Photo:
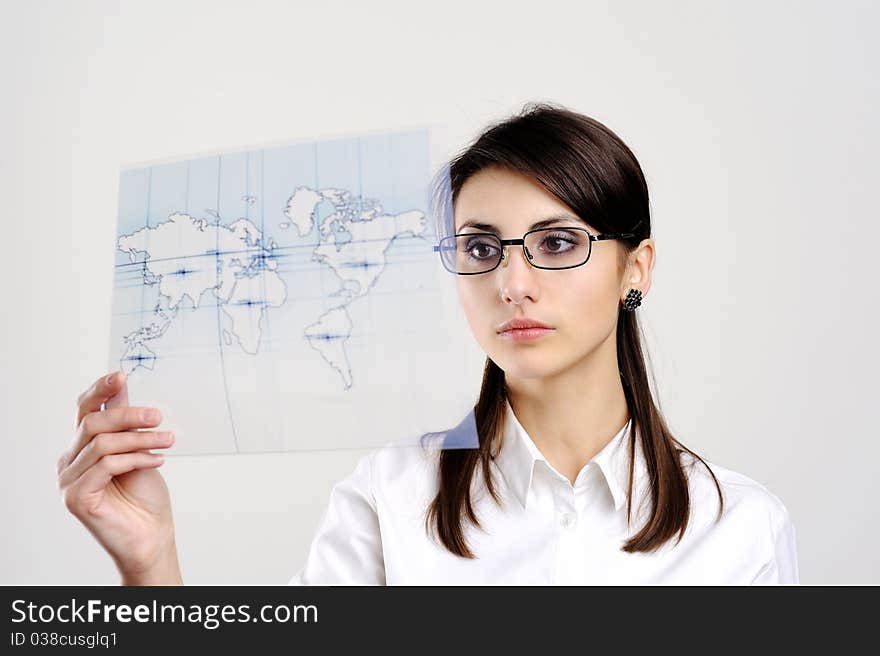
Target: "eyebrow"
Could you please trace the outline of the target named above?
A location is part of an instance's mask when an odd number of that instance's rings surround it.
[[[581,224],[586,224],[580,219],[570,214],[559,214],[541,220],[532,224],[529,230],[537,229],[550,226],[550,225],[561,222],[575,222]],[[492,224],[480,222],[476,220],[468,220],[461,225],[458,230],[463,230],[466,228],[471,228],[500,235],[500,230]]]

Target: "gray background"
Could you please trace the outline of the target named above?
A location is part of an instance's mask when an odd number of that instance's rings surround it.
[[[874,415],[878,358],[876,301],[878,92],[877,2],[542,2],[534,5],[450,1],[424,8],[375,0],[351,8],[335,2],[4,2],[0,4],[0,189],[3,235],[0,283],[4,467],[0,482],[0,584],[118,583],[114,566],[87,531],[65,510],[55,483],[54,461],[72,438],[75,398],[107,365],[119,164],[330,134],[446,122],[450,152],[464,145],[488,121],[503,117],[529,100],[555,100],[604,121],[633,148],[650,181],[657,247],[655,281],[642,309],[663,409],[678,437],[706,458],[759,480],[784,500],[796,524],[803,583],[878,583],[877,473],[880,449]],[[301,565],[333,484],[351,471],[361,451],[169,459],[162,469],[172,493],[183,577],[187,583],[285,583]]]

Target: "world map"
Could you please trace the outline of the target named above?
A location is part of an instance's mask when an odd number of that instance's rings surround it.
[[[266,309],[283,305],[287,296],[285,283],[278,274],[274,240],[266,238],[250,220],[240,218],[227,226],[183,213],[173,213],[162,223],[119,237],[116,246],[134,262],[142,261],[144,284],[158,285],[160,300],[154,308],[155,321],[125,336],[126,349],[121,358],[120,367],[130,374],[140,367],[153,370],[157,355],[147,344],[162,337],[186,297],[195,310],[206,293],[212,294],[223,312],[231,320],[231,331],[224,331],[224,342],[231,345],[233,336],[245,352],[257,355],[261,336],[261,323]],[[352,385],[351,367],[344,348],[353,325],[345,306],[369,292],[386,267],[386,252],[394,240],[405,235],[416,237],[424,235],[428,227],[424,213],[416,210],[393,215],[384,213],[378,201],[355,198],[348,190],[297,188],[291,196],[283,213],[290,220],[280,223],[281,229],[295,228],[301,238],[315,230],[317,206],[329,200],[334,210],[319,222],[320,241],[313,252],[313,260],[329,267],[339,279],[340,289],[334,293],[344,299],[343,304],[327,311],[305,328],[304,337],[341,376],[345,389]]]

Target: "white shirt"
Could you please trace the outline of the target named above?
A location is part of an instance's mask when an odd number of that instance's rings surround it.
[[[334,486],[304,566],[290,580],[291,585],[447,585],[736,584],[799,583],[795,529],[784,503],[759,483],[743,475],[707,462],[717,477],[725,498],[723,515],[717,524],[718,492],[703,464],[686,454],[681,457],[690,482],[691,512],[686,533],[677,546],[674,538],[654,553],[625,553],[619,547],[643,526],[650,501],[644,456],[637,440],[634,484],[633,524],[626,528],[626,495],[629,457],[627,447],[631,421],[579,472],[574,485],[550,465],[520,424],[508,402],[503,445],[491,468],[502,503],[499,507],[485,488],[479,467],[474,476],[472,499],[483,530],[464,523],[466,540],[477,558],[472,560],[453,555],[425,530],[425,513],[438,488],[438,450],[412,446],[387,446],[362,457],[352,473]]]

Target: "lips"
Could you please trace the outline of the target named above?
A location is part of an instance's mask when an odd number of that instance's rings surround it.
[[[525,318],[516,318],[503,324],[497,328],[497,333],[501,334],[506,332],[524,330],[535,329],[539,330],[541,329],[548,330],[553,329],[549,326],[536,320]]]

